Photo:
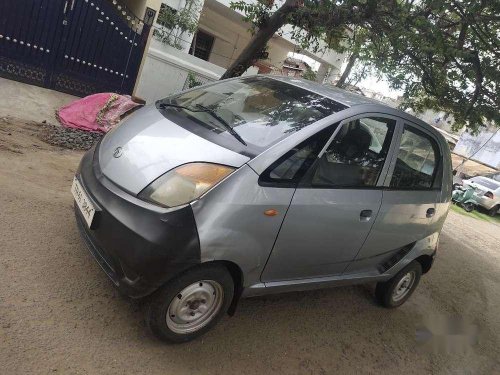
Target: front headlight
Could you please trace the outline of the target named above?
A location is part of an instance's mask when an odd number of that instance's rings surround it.
[[[154,181],[142,191],[139,194],[139,198],[167,207],[173,207],[186,204],[198,198],[236,169],[234,168],[222,165],[206,163],[190,163],[178,167],[166,173]]]

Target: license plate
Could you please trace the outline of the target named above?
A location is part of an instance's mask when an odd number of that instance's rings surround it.
[[[95,208],[86,194],[83,189],[80,183],[76,177],[74,177],[73,182],[71,189],[72,194],[80,211],[82,214],[87,224],[90,229],[95,213]]]

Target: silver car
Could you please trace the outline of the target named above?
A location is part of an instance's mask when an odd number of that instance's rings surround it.
[[[439,235],[449,208],[452,183],[450,152],[445,139],[429,125],[408,114],[355,94],[302,80],[280,77],[255,76],[221,81],[174,95],[139,110],[124,121],[83,157],[72,186],[77,222],[90,251],[109,278],[126,295],[136,298],[150,295],[147,322],[153,333],[161,339],[172,342],[188,341],[206,332],[226,313],[234,314],[239,298],[276,293],[363,283],[376,283],[376,298],[386,307],[398,307],[410,297],[423,274],[429,271],[436,253]]]
[[[474,196],[474,200],[482,207],[487,211],[488,215],[492,216],[492,217],[496,215],[500,209],[500,182],[488,177],[482,176],[476,176],[462,182],[464,186],[471,186],[475,188],[476,192]]]

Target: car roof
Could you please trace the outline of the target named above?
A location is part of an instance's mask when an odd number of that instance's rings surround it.
[[[376,106],[377,111],[388,114],[396,115],[422,127],[433,134],[444,142],[444,144],[447,144],[443,135],[435,128],[426,122],[408,113],[397,108],[392,107],[378,100],[370,98],[330,85],[321,84],[301,78],[269,75],[259,76],[269,78],[290,84],[299,87],[303,88],[312,92],[329,98],[350,108],[365,105],[371,105],[372,109]]]

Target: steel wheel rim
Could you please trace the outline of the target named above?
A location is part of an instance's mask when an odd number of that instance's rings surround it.
[[[195,332],[207,325],[218,313],[222,306],[224,298],[224,292],[221,284],[213,280],[201,280],[186,287],[177,294],[171,301],[167,310],[166,321],[168,328],[174,332],[180,334],[187,334]]]
[[[411,272],[406,273],[399,281],[394,289],[393,293],[392,294],[392,299],[395,303],[401,300],[409,293],[412,288],[415,281],[416,275],[414,271],[409,271]]]

